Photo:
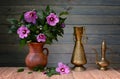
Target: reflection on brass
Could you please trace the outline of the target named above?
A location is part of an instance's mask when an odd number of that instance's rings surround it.
[[[84,71],[86,69],[83,65],[87,63],[86,56],[84,50],[84,48],[82,42],[82,37],[84,29],[83,27],[74,27],[74,31],[75,39],[75,41],[76,39],[75,44],[72,56],[71,63],[75,65],[73,68],[74,71]]]
[[[108,60],[106,59],[105,55],[107,47],[106,44],[105,40],[102,41],[101,50],[101,61],[98,61],[98,54],[96,50],[97,49],[94,49],[96,53],[96,63],[99,67],[100,65],[100,70],[107,70],[108,65],[110,64]]]

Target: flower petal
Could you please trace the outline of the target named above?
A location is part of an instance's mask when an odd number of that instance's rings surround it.
[[[55,26],[59,21],[59,17],[53,13],[49,13],[51,14],[46,17],[47,21],[48,24],[52,26]]]
[[[17,29],[17,34],[18,34],[21,39],[22,37],[22,39],[27,37],[30,32],[30,31],[26,26],[22,25],[21,27]]]
[[[63,62],[59,62],[58,64],[58,68],[57,66],[56,71],[60,73],[61,74],[68,74],[70,71],[70,69],[67,65],[62,63]]]
[[[34,11],[29,11],[24,14],[24,18],[26,22],[35,24],[36,22],[37,17],[38,19],[37,13]]]
[[[41,34],[37,35],[37,41],[40,42],[45,42],[46,40],[46,36],[44,34],[40,33]]]

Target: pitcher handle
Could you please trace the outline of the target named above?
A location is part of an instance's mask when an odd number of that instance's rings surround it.
[[[46,55],[48,56],[49,52],[50,51],[46,48],[43,48],[43,52],[45,49],[47,51]]]

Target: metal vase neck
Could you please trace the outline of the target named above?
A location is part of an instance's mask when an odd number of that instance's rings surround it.
[[[76,41],[81,41],[82,40],[83,32],[83,27],[74,27],[74,33]]]
[[[107,49],[105,40],[103,40],[102,43],[101,47],[101,51],[102,59],[106,59],[105,58],[106,49]]]

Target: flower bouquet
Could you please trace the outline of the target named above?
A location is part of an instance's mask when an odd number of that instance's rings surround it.
[[[45,42],[47,44],[51,44],[53,41],[54,40],[58,41],[57,37],[60,36],[61,36],[65,33],[64,32],[63,28],[65,27],[65,23],[66,17],[63,17],[63,15],[67,15],[69,13],[65,11],[66,12],[60,12],[62,13],[58,14],[48,6],[47,6],[45,10],[36,10],[34,9],[29,11],[23,12],[19,19],[18,20],[14,19],[8,19],[8,20],[11,24],[11,29],[10,27],[9,33],[14,33],[18,35],[20,40],[20,44],[23,45],[27,44],[27,42]]]

